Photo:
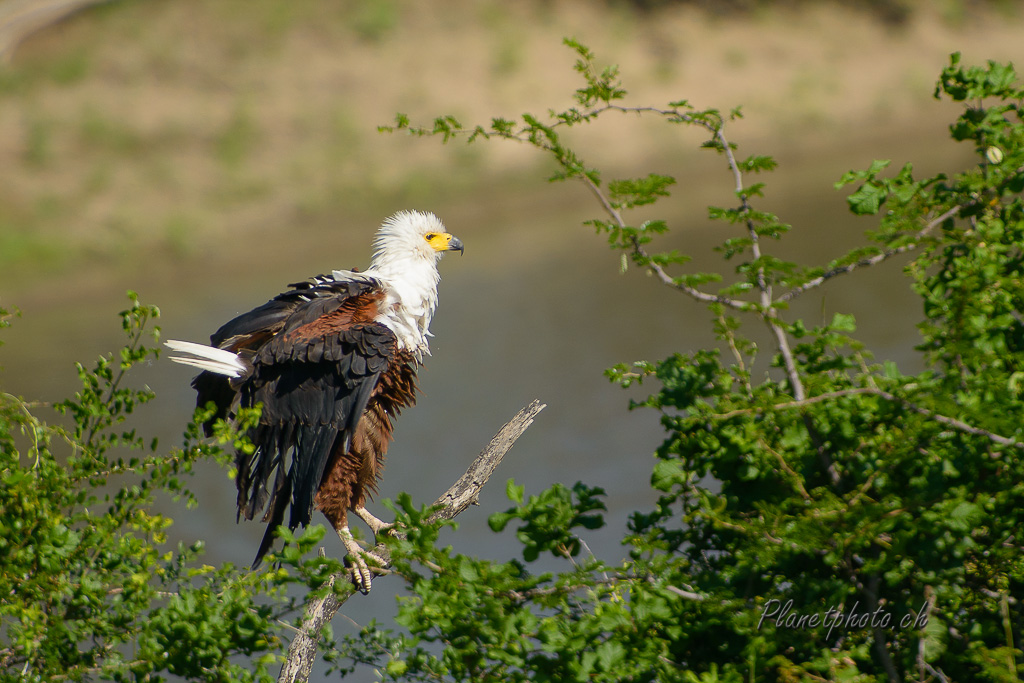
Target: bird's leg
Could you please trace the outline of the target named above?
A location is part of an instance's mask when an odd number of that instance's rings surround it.
[[[353,565],[354,575],[353,579],[356,587],[361,593],[368,594],[371,588],[372,572],[366,561],[367,559],[382,567],[385,563],[382,558],[373,553],[362,548],[352,534],[348,526],[344,525],[337,530],[339,536]]]
[[[375,537],[379,535],[382,531],[391,531],[395,525],[394,523],[387,523],[374,516],[363,506],[361,505],[352,509],[367,525],[372,531]]]

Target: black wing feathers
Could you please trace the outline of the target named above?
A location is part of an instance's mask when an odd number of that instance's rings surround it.
[[[211,335],[211,343],[220,348],[227,348],[233,346],[232,342],[249,337],[258,333],[278,331],[303,304],[326,299],[338,299],[342,301],[359,295],[366,294],[378,288],[381,284],[372,278],[364,277],[358,280],[335,280],[330,276],[320,275],[298,283],[292,283],[289,290],[278,295],[266,303],[231,320]]]
[[[302,282],[289,284],[290,289],[278,295],[264,304],[227,322],[211,335],[211,345],[243,354],[253,354],[290,323],[294,326],[313,320],[309,306],[314,303],[322,304],[316,310],[323,311],[322,305],[332,302],[336,309],[346,300],[373,292],[381,285],[378,280],[364,276],[356,280],[334,280],[332,276],[320,275]],[[191,383],[197,391],[197,406],[202,407],[212,401],[218,410],[205,426],[208,437],[211,433],[213,420],[227,418],[238,393],[228,378],[209,372],[202,372]],[[303,323],[292,323],[296,313]]]
[[[257,435],[256,451],[248,463],[239,462],[239,473],[252,471],[253,475],[239,495],[246,494],[246,516],[252,518],[270,495],[272,505],[287,503],[267,491],[266,484],[273,469],[283,467],[286,453],[294,448],[289,474],[292,485],[292,510],[288,526],[293,528],[310,522],[315,495],[331,454],[336,451],[347,451],[356,428],[392,352],[394,337],[391,331],[379,324],[354,325],[332,337],[318,337],[316,344],[307,344],[304,349],[286,353],[270,348],[257,356],[258,374],[242,389],[242,406],[263,404],[262,423]],[[323,351],[313,351],[322,341]]]
[[[213,336],[223,346],[252,354],[253,373],[237,387],[241,407],[263,406],[260,424],[250,435],[256,450],[249,455],[239,452],[237,460],[238,514],[252,520],[265,509],[264,520],[269,523],[267,534],[257,556],[257,564],[273,542],[273,530],[283,522],[287,506],[292,505],[288,523],[291,528],[310,523],[316,495],[332,452],[346,451],[377,384],[397,351],[394,332],[373,320],[378,302],[384,295],[374,282],[321,282],[311,281],[226,324]],[[199,376],[196,387],[209,385],[235,393],[226,380],[221,387]],[[216,402],[226,411],[222,398]]]

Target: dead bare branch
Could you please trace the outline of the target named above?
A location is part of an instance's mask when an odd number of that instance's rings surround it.
[[[465,474],[435,501],[434,506],[443,506],[430,517],[431,521],[442,519],[452,519],[472,505],[477,504],[479,494],[506,453],[532,423],[537,414],[547,406],[535,399],[531,404],[522,409],[496,434],[468,468]],[[339,597],[332,590],[337,581],[350,581],[351,577],[345,574],[336,574],[328,580],[328,593],[307,603],[302,625],[291,644],[286,661],[278,678],[278,683],[296,683],[308,681],[317,652],[320,634],[324,626],[331,621],[348,596]],[[386,565],[391,560],[388,548],[383,544],[378,544],[372,551],[384,560]]]
[[[0,64],[8,63],[14,50],[27,37],[66,18],[72,14],[89,6],[104,3],[110,0],[3,0],[0,4]]]

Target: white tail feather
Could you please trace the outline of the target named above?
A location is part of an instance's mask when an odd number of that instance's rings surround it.
[[[204,370],[229,377],[234,378],[240,377],[242,373],[238,370],[216,361],[211,361],[203,359],[192,358],[171,356],[169,359],[180,364],[192,366]]]
[[[196,357],[170,356],[171,361],[199,368],[204,370],[234,378],[240,377],[248,372],[248,367],[235,353],[206,345],[180,340],[167,340],[164,345],[176,352],[190,354]]]

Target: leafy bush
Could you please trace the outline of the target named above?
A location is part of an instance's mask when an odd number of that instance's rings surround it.
[[[159,310],[142,304],[130,292],[131,306],[120,314],[128,342],[118,355],[101,356],[92,369],[77,365],[82,388],[74,397],[51,407],[71,418],[70,425],[48,424],[36,415],[43,407],[3,392],[0,404],[0,679],[13,681],[106,680],[163,680],[162,673],[200,681],[271,681],[269,669],[281,659],[280,623],[295,607],[282,591],[294,579],[285,568],[262,573],[240,572],[230,565],[217,568],[200,563],[203,542],[168,549],[165,532],[172,520],[152,510],[154,495],[160,490],[191,504],[195,501],[183,482],[199,458],[213,457],[229,462],[232,457],[217,444],[200,442],[201,412],[187,428],[184,447],[164,453],[129,426],[130,416],[154,397],[150,390],[127,387],[128,370],[157,356],[156,350],[145,345],[146,336],[158,337],[158,328],[149,329]],[[232,444],[242,438],[236,432],[220,424],[220,442]],[[301,546],[308,551],[315,532]]]
[[[630,559],[615,566],[593,557],[578,560],[579,530],[600,524],[601,491],[578,484],[572,491],[560,485],[526,500],[522,489],[509,485],[514,508],[491,518],[495,529],[516,523],[526,562],[546,553],[573,562],[563,573],[535,575],[522,562],[494,563],[432,547],[436,531],[418,530],[395,553],[420,558],[420,566],[399,559],[395,565],[413,592],[398,605],[406,636],[371,628],[346,642],[335,656],[356,661],[370,653],[388,677],[416,680],[605,680],[714,681],[769,680],[1017,680],[1024,662],[1019,646],[1024,622],[1024,428],[1021,421],[1024,384],[1024,129],[1021,86],[1011,66],[964,67],[956,54],[939,79],[935,95],[965,103],[951,129],[952,139],[973,145],[978,165],[962,172],[917,179],[910,164],[891,174],[884,160],[843,177],[837,186],[854,186],[847,203],[855,214],[878,217],[863,246],[823,266],[808,266],[772,256],[771,245],[791,231],[779,217],[757,208],[765,186],[747,179],[776,167],[770,156],[741,157],[725,130],[741,113],[697,109],[684,100],[661,107],[627,105],[616,68],[598,69],[588,48],[567,40],[578,55],[577,69],[584,79],[573,108],[466,128],[450,115],[418,128],[401,114],[390,130],[471,142],[498,138],[530,144],[555,161],[554,181],[574,180],[590,188],[603,212],[588,223],[627,259],[679,294],[707,303],[721,347],[610,368],[608,377],[623,386],[654,382],[654,392],[632,406],[658,410],[666,433],[650,481],[660,496],[654,509],[633,514],[624,540]],[[719,272],[688,272],[686,255],[655,250],[656,239],[670,228],[665,220],[629,221],[635,210],[669,198],[674,178],[657,175],[606,181],[562,135],[615,113],[629,113],[704,131],[704,147],[726,159],[736,203],[708,209],[728,236],[719,247],[727,265]],[[919,348],[926,370],[907,376],[891,361],[877,362],[856,338],[853,316],[840,314],[821,327],[789,318],[788,303],[829,281],[908,253],[916,255],[905,271],[923,302]],[[770,331],[769,377],[759,381],[751,370],[766,352],[743,333],[751,326]],[[415,527],[420,513],[404,510]]]

